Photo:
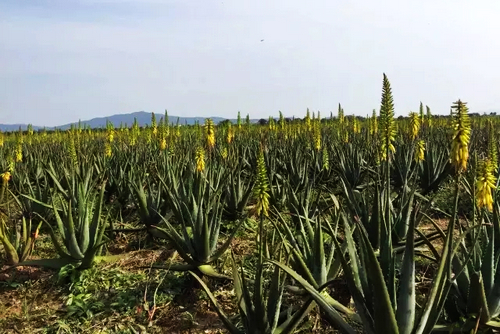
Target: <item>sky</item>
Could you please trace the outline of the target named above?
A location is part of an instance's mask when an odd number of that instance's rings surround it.
[[[237,112],[256,118],[276,117],[280,109],[285,116],[303,117],[307,108],[326,117],[341,103],[345,114],[371,115],[373,109],[379,110],[383,73],[387,75],[391,83],[396,115],[406,115],[411,111],[417,111],[421,100],[435,114],[448,114],[452,103],[459,98],[468,102],[471,113],[500,109],[500,39],[498,35],[500,28],[500,0],[377,0],[310,0],[306,1],[292,0],[217,0],[0,0],[0,124],[29,123],[35,125],[56,126],[75,121],[138,111],[163,113],[167,108],[169,115],[236,118]]]

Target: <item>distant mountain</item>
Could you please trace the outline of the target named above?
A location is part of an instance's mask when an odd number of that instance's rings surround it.
[[[107,121],[111,122],[115,127],[119,127],[122,123],[123,126],[127,125],[129,128],[134,123],[135,118],[141,127],[151,124],[151,118],[152,114],[147,112],[142,111],[128,114],[118,114],[107,117],[100,117],[85,121],[81,121],[82,126],[89,126],[92,128],[101,128],[106,127]],[[177,120],[182,125],[194,125],[197,121],[202,124],[205,120],[205,117],[186,117],[170,116],[169,114],[169,124],[177,124]],[[56,127],[59,129],[64,130],[69,129],[71,125],[78,126],[78,122],[75,122]],[[211,117],[215,124],[225,120],[225,118],[217,117]],[[157,123],[166,115],[157,113],[155,114]]]
[[[5,132],[11,132],[18,131],[20,127],[23,131],[27,130],[28,125],[26,124],[0,124],[0,131]],[[33,125],[33,130],[43,129],[42,128],[44,127],[34,126]]]
[[[107,121],[111,122],[115,127],[119,127],[121,124],[130,127],[134,123],[134,119],[137,119],[138,124],[142,127],[151,124],[151,113],[142,111],[126,114],[118,114],[107,117],[100,117],[80,122],[82,126],[89,126],[92,128],[101,128],[105,127]],[[169,123],[173,124],[177,124],[177,120],[180,125],[192,125],[198,122],[202,125],[207,117],[186,117],[170,116],[169,114]],[[0,131],[5,132],[18,131],[21,126],[22,131],[27,129],[27,124],[0,124]],[[78,126],[79,121],[54,127],[44,127],[48,130],[52,130],[56,128],[62,130],[70,129],[71,125]],[[218,117],[211,117],[215,124],[217,124],[227,119],[226,118]],[[158,113],[155,114],[157,122],[159,122],[161,118],[166,115]],[[44,128],[43,126],[32,126],[35,131]],[[235,123],[237,119],[228,119],[234,123]],[[252,122],[257,122],[257,120],[252,120]]]

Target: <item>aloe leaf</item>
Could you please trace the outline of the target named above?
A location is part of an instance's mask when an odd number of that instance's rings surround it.
[[[245,221],[241,220],[234,229],[231,234],[220,248],[217,249],[210,257],[208,261],[210,263],[218,259],[227,251],[231,244],[231,243],[239,229],[243,223]]]
[[[288,317],[285,321],[278,326],[272,334],[289,334],[293,333],[297,327],[312,310],[316,305],[313,298],[309,297],[299,310],[293,313],[293,315]]]
[[[451,218],[448,229],[443,250],[436,275],[434,278],[433,284],[429,293],[414,332],[416,334],[422,334],[430,332],[435,325],[441,313],[445,301],[452,285],[448,282],[449,278],[445,270],[449,266],[454,254],[452,250],[453,242],[454,218]],[[458,203],[458,190],[455,196],[456,203]]]
[[[222,309],[218,304],[217,300],[216,299],[208,287],[196,274],[191,271],[188,272],[200,283],[210,300],[216,311],[219,316],[219,317],[231,334],[243,334],[243,332],[238,329],[230,320]]]
[[[329,321],[336,326],[343,333],[347,333],[352,334],[357,333],[340,315],[325,299],[321,294],[304,279],[294,271],[290,268],[283,264],[277,261],[273,260],[268,260],[273,264],[279,267],[301,284],[302,287],[307,290],[310,295],[320,307],[321,307]]]
[[[204,262],[208,260],[211,252],[211,245],[210,234],[209,219],[208,214],[204,216],[204,210],[201,206],[199,210],[198,219],[202,221],[200,228],[200,238],[194,242],[201,246],[202,250],[200,254]]]
[[[471,276],[471,282],[468,301],[467,310],[467,314],[474,314],[479,316],[481,320],[481,324],[490,321],[490,317],[489,310],[482,278],[481,272],[474,272]]]
[[[263,221],[263,217],[261,216],[259,227],[258,252],[259,253],[257,263],[253,295],[253,304],[255,311],[256,322],[259,327],[259,331],[263,332],[267,332],[269,329],[269,319],[267,318],[267,314],[265,310],[264,281],[264,266],[263,268],[264,260],[264,249],[266,245],[266,237],[264,233]]]
[[[55,177],[55,172],[52,164],[50,161],[49,166],[50,167],[47,171],[47,172],[52,179],[57,188],[60,193],[64,195],[67,200],[71,199],[70,198],[68,194],[61,185],[56,176]]]
[[[271,279],[271,283],[269,287],[269,291],[267,303],[267,317],[271,325],[271,332],[274,332],[277,327],[279,315],[281,307],[284,285],[281,281],[281,271],[279,267],[276,266]]]
[[[76,236],[76,234],[73,217],[71,201],[68,206],[68,212],[65,218],[66,223],[65,228],[65,238],[67,242],[69,254],[76,259],[80,260],[84,258],[84,254],[80,250]]]
[[[360,246],[362,250],[366,253],[367,259],[367,271],[370,282],[373,288],[374,302],[375,302],[374,309],[375,331],[378,333],[399,333],[399,331],[390,296],[389,292],[386,285],[383,274],[375,253],[362,226],[358,226],[360,230],[361,241]]]
[[[187,247],[186,242],[170,224],[166,222],[167,226],[166,230],[162,228],[152,225],[148,228],[148,232],[155,237],[156,237],[168,240],[173,243],[174,248],[179,254],[183,260],[192,265],[197,266],[197,262],[193,260],[189,253],[186,249]]]
[[[45,223],[48,227],[49,234],[51,238],[53,245],[60,257],[70,257],[69,253],[65,250],[63,249],[64,245],[61,245],[57,237],[56,236],[54,231],[51,225],[42,217],[39,218],[41,218],[43,223]]]
[[[93,202],[87,202],[87,200],[79,200],[79,207],[81,204],[82,208],[79,214],[80,225],[79,245],[80,251],[84,254],[89,246],[90,236],[90,232],[89,230],[90,226],[90,222],[89,211],[93,209],[92,206]]]
[[[205,275],[208,276],[216,278],[219,278],[231,280],[231,277],[218,273],[211,265],[206,264],[204,265],[200,265],[197,267],[200,272]]]
[[[401,334],[411,334],[414,328],[416,299],[415,292],[415,272],[414,249],[414,243],[415,213],[409,222],[409,232],[406,236],[406,244],[402,267],[401,270],[400,287],[396,315],[397,323]]]
[[[235,289],[238,300],[238,306],[244,322],[245,326],[247,332],[253,332],[260,331],[261,329],[263,318],[258,318],[257,313],[256,306],[254,303],[255,297],[253,300],[252,298],[247,281],[244,274],[243,267],[239,271],[233,258],[233,271],[234,279],[237,284],[235,284]],[[258,288],[256,279],[254,281],[254,291]]]
[[[313,266],[315,272],[313,273],[319,286],[325,283],[327,279],[326,274],[327,276],[325,257],[323,236],[323,232],[319,222],[317,220],[316,224],[314,236],[314,249],[313,258],[314,268]]]
[[[69,264],[75,264],[79,262],[74,259],[68,258],[59,258],[55,259],[44,259],[30,260],[18,263],[17,266],[28,266],[43,267],[53,269],[59,269]]]
[[[18,263],[19,259],[16,248],[11,243],[6,235],[0,235],[0,241],[2,244],[4,248],[5,254],[7,260],[7,264],[10,265],[14,265]]]
[[[94,247],[95,244],[100,243],[99,236],[100,231],[104,229],[101,225],[101,218],[103,203],[105,187],[105,181],[101,186],[101,190],[99,196],[96,207],[94,209],[92,220],[89,231],[89,243],[90,247]]]

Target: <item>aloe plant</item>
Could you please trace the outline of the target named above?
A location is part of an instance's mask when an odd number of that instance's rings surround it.
[[[47,184],[46,177],[41,176],[42,180],[37,178],[34,187],[27,178],[26,182],[16,190],[16,193],[27,195],[25,196],[18,196],[12,191],[9,192],[21,211],[22,214],[25,218],[36,221],[40,221],[40,217],[50,217],[51,213],[51,208],[42,203],[50,203],[51,191]],[[29,198],[35,199],[33,201]]]
[[[239,312],[241,326],[237,326],[225,313],[208,287],[195,273],[190,272],[202,286],[227,330],[232,334],[283,334],[292,333],[315,305],[311,298],[307,299],[301,307],[295,309],[291,306],[286,307],[283,302],[286,276],[279,267],[275,267],[268,284],[266,282],[264,250],[267,244],[262,221],[259,225],[258,259],[255,268],[255,276],[251,281],[246,278],[243,269],[238,268],[233,255],[232,259],[233,277],[237,308]]]
[[[291,256],[290,267],[303,277],[311,286],[317,289],[337,279],[342,269],[340,261],[340,257],[335,255],[335,248],[332,242],[329,243],[329,249],[325,247],[325,239],[324,234],[328,234],[330,238],[337,238],[337,226],[340,215],[334,216],[334,221],[330,222],[326,219],[322,225],[319,218],[311,219],[304,217],[298,217],[299,223],[292,228],[279,212],[278,217],[277,227],[284,242],[284,247]],[[336,310],[356,319],[358,318],[354,312],[333,298],[324,290],[322,294]],[[296,289],[292,289],[292,291],[302,292]]]
[[[82,269],[86,269],[92,266],[101,249],[104,244],[103,238],[106,225],[106,221],[102,219],[102,210],[105,187],[105,181],[97,189],[91,188],[87,188],[89,181],[76,184],[75,204],[72,198],[64,199],[66,194],[57,196],[53,196],[52,206],[55,219],[56,231],[46,219],[43,219],[48,227],[52,242],[60,258],[50,259],[31,260],[20,263],[20,265],[43,266],[55,268],[60,268],[70,263],[75,265]],[[60,196],[63,197],[59,202],[54,199]]]
[[[23,216],[20,223],[13,221],[9,224],[6,223],[4,219],[0,219],[0,243],[3,245],[6,259],[6,265],[16,265],[20,262],[26,261],[30,256],[33,251],[34,247],[40,228],[41,222],[40,222],[33,231],[32,220]]]
[[[359,240],[357,244],[354,240],[349,222],[344,218],[344,225],[348,250],[347,254],[343,254],[341,245],[335,238],[334,240],[337,251],[341,254],[340,258],[345,276],[365,332],[377,334],[388,333],[431,333],[439,318],[450,287],[447,269],[449,265],[451,257],[447,247],[452,241],[452,233],[448,233],[445,246],[445,252],[441,258],[437,274],[434,278],[430,292],[426,299],[424,307],[421,311],[417,312],[415,300],[416,290],[414,251],[414,242],[412,237],[407,239],[401,273],[399,292],[396,305],[391,302],[390,289],[385,280],[377,255],[370,242],[366,231],[361,224],[356,225],[355,233]],[[332,307],[325,296],[321,294],[300,275],[288,267],[273,260],[274,264],[282,268],[300,283],[315,300],[322,309],[327,312],[332,312]],[[415,220],[412,218],[411,227],[415,227]],[[454,224],[450,224],[451,232]]]
[[[457,248],[457,254],[453,259],[452,267],[455,275],[450,293],[450,297],[445,306],[446,310],[452,321],[458,322],[462,318],[466,319],[463,329],[470,330],[478,326],[485,327],[500,328],[500,271],[497,267],[500,253],[499,241],[500,223],[500,204],[495,202],[492,216],[482,212],[478,225],[469,225],[467,230],[462,230],[464,237],[460,238]]]
[[[151,225],[148,230],[153,236],[170,241],[185,262],[185,265],[176,265],[168,266],[169,269],[183,271],[196,269],[206,275],[217,277],[226,277],[218,273],[212,266],[212,263],[219,259],[227,250],[241,223],[235,228],[232,233],[223,244],[219,245],[219,234],[222,221],[223,207],[219,205],[221,197],[220,187],[212,189],[212,185],[216,185],[221,180],[222,170],[210,167],[206,174],[188,171],[184,179],[178,181],[177,185],[171,181],[167,184],[161,177],[161,181],[165,186],[170,206],[173,212],[173,217],[178,221],[180,232],[168,220],[163,217],[164,227]],[[163,266],[154,266],[158,268],[168,268]],[[207,177],[212,178],[209,184]]]
[[[419,178],[418,176],[419,185],[421,192],[424,196],[437,191],[443,184],[443,183],[450,174],[452,169],[449,160],[449,154],[446,148],[443,148],[431,142],[425,152],[424,161],[419,163],[418,170]]]
[[[247,176],[245,179],[244,175],[245,171],[239,163],[238,167],[233,171],[229,173],[229,179],[224,190],[225,215],[230,220],[236,220],[243,217],[249,200],[252,194],[253,187],[256,181]]]
[[[162,216],[167,215],[168,205],[165,199],[163,187],[161,184],[156,184],[149,178],[135,178],[135,180],[132,175],[129,177],[130,183],[130,188],[135,199],[141,222],[148,228],[154,225],[158,225],[162,220]]]

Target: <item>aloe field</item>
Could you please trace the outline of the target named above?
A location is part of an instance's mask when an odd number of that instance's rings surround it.
[[[247,333],[252,334],[325,333],[423,334],[430,333],[488,333],[500,328],[500,206],[496,200],[498,185],[498,138],[500,122],[496,116],[470,114],[466,101],[450,101],[450,110],[434,114],[422,103],[396,119],[390,81],[384,73],[380,106],[366,117],[352,116],[340,106],[329,116],[307,110],[304,118],[270,118],[256,124],[238,113],[237,122],[180,125],[166,115],[142,128],[135,124],[95,129],[76,126],[67,131],[23,131],[0,134],[0,333]]]

